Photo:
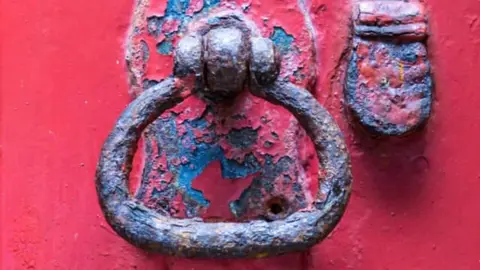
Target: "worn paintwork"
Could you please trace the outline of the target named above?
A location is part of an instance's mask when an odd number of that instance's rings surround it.
[[[139,187],[136,197],[150,207],[159,211],[166,211],[177,217],[199,217],[217,220],[239,220],[262,218],[270,214],[270,201],[280,195],[293,198],[289,208],[282,216],[308,206],[312,201],[318,187],[314,180],[318,169],[311,144],[293,116],[282,109],[247,93],[242,94],[232,102],[218,105],[209,98],[191,97],[173,109],[167,111],[148,127],[144,134],[143,161],[141,184],[131,183],[132,191]],[[130,77],[130,93],[135,96],[173,73],[173,49],[178,46],[179,39],[189,33],[218,24],[220,16],[211,15],[226,12],[236,12],[248,19],[249,23],[255,26],[256,35],[269,37],[276,46],[282,58],[280,72],[281,78],[311,90],[315,84],[316,59],[313,29],[306,14],[297,3],[293,2],[282,5],[260,1],[150,1],[142,0],[137,2],[131,30],[127,39],[127,60]],[[215,176],[216,181],[225,181],[238,188],[213,206],[204,193],[211,193],[212,187],[199,179],[203,172],[218,161],[222,172]],[[218,85],[209,85],[209,88],[228,87],[237,83],[217,78]],[[229,213],[215,211],[226,207],[230,209]],[[276,15],[289,14],[288,19]],[[242,80],[244,73],[235,80]],[[220,59],[212,59],[213,64]],[[221,97],[217,91],[215,98]],[[208,74],[204,80],[209,81]]]
[[[478,1],[425,0],[424,5],[429,17],[428,53],[435,82],[435,93],[432,113],[424,130],[399,140],[392,138],[388,140],[367,138],[351,129],[343,111],[343,76],[336,76],[342,54],[351,34],[351,2],[344,0],[312,0],[307,6],[317,33],[315,38],[318,48],[317,74],[318,82],[312,93],[333,116],[343,132],[352,160],[352,171],[355,180],[349,205],[337,228],[320,244],[308,251],[261,259],[204,260],[194,259],[181,259],[149,253],[135,247],[116,235],[106,222],[99,206],[93,180],[99,152],[116,119],[129,102],[124,41],[130,24],[134,0],[74,1],[46,0],[24,0],[20,1],[1,1],[0,20],[1,155],[0,206],[0,269],[81,270],[89,269],[120,270],[335,270],[344,269],[367,270],[424,270],[479,269],[478,248],[480,244],[478,205],[480,189],[478,158],[480,127],[480,116],[478,112],[480,81],[475,71],[480,61],[480,5]],[[218,162],[214,162],[193,182],[204,183],[206,199],[226,196],[224,191],[229,181],[224,181],[217,189]],[[272,20],[288,19],[282,26],[288,34],[300,24],[295,21],[288,23],[292,13],[283,8]],[[292,5],[286,1],[279,5]]]
[[[175,55],[175,78],[166,79],[145,91],[134,100],[121,115],[103,147],[96,174],[96,183],[99,201],[107,221],[118,234],[136,246],[165,254],[189,257],[225,258],[248,257],[260,258],[306,249],[324,239],[335,227],[345,210],[350,194],[352,183],[349,158],[342,134],[329,114],[308,91],[278,78],[280,61],[273,42],[260,37],[256,27],[238,13],[211,13],[206,19],[193,24],[197,26],[190,30],[179,43]],[[249,209],[261,213],[262,219],[237,223],[213,222],[197,218],[183,219],[173,218],[171,208],[164,207],[159,211],[148,207],[132,197],[127,184],[137,144],[145,127],[167,110],[173,108],[194,92],[201,99],[210,100],[214,105],[230,103],[247,87],[254,95],[284,107],[296,117],[313,142],[322,171],[317,173],[318,190],[309,203],[290,195],[293,191],[285,189],[297,178],[281,182],[283,190],[275,190],[271,181],[278,177],[277,173],[269,168],[272,164],[265,164],[266,172],[258,174],[237,200],[229,203],[231,213],[241,219]],[[188,201],[195,201],[208,207],[210,202],[203,199],[203,194],[197,194],[199,198],[191,197],[192,187],[182,181],[182,175],[176,175],[178,185],[185,191],[187,213],[191,213],[196,205],[189,205]],[[209,153],[198,152],[208,163],[212,163],[212,149],[196,149]],[[173,146],[167,141],[157,145],[160,150]],[[240,172],[246,160],[236,162]],[[164,186],[167,190],[176,179],[171,179]],[[184,172],[189,173],[196,168],[189,165]],[[191,147],[191,141],[184,144]]]
[[[357,122],[373,133],[381,135],[404,135],[423,126],[430,115],[432,104],[432,94],[433,82],[425,43],[427,36],[426,15],[422,4],[414,2],[392,1],[367,1],[360,2],[355,6],[353,16],[353,28],[354,34],[349,65],[346,73],[345,92],[345,97],[348,108]]]
[[[136,144],[144,127],[148,124],[148,120],[181,101],[184,95],[184,88],[177,89],[173,79],[167,79],[146,91],[133,102],[129,106],[119,119],[103,148],[97,171],[97,189],[102,209],[108,222],[118,234],[133,244],[144,249],[178,256],[220,258],[245,257],[261,258],[306,249],[323,239],[331,232],[342,216],[349,198],[351,185],[350,163],[342,135],[330,116],[308,92],[289,83],[279,82],[257,89],[256,93],[265,96],[269,100],[288,108],[302,123],[314,143],[322,167],[326,169],[326,173],[319,175],[319,192],[313,204],[308,208],[272,222],[261,220],[251,221],[243,223],[230,223],[220,222],[206,223],[200,219],[176,219],[147,208],[141,203],[130,197],[127,183]],[[284,200],[292,199],[285,196]]]

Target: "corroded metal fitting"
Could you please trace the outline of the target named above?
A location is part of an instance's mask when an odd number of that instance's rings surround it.
[[[346,75],[345,92],[345,101],[354,121],[374,135],[393,136],[401,136],[409,134],[425,126],[432,110],[433,86],[433,79],[426,41],[428,33],[426,10],[421,2],[390,1],[363,1],[354,5],[353,18],[353,36],[349,63]]]
[[[212,29],[202,35],[196,32],[183,37],[180,41],[175,52],[175,70],[174,75],[181,78],[192,74],[199,78],[204,84],[202,90],[208,95],[218,97],[230,97],[237,94],[243,90],[249,79],[253,82],[260,85],[264,85],[274,82],[279,73],[280,60],[273,43],[270,39],[259,37],[251,37],[249,32],[235,26],[227,26]],[[249,71],[251,71],[252,76],[250,76]]]
[[[221,258],[244,257],[259,258],[307,249],[325,238],[338,223],[346,208],[351,190],[352,178],[349,157],[343,135],[332,117],[316,100],[310,92],[291,83],[278,79],[279,63],[272,41],[260,37],[244,23],[232,16],[217,18],[219,23],[192,31],[180,41],[175,53],[175,78],[168,78],[143,92],[125,110],[119,118],[103,146],[96,172],[96,186],[100,205],[107,221],[120,236],[136,246],[148,250],[176,256]],[[128,180],[136,147],[144,129],[164,112],[180,103],[193,92],[184,89],[178,82],[192,75],[202,83],[199,90],[204,94],[222,97],[230,97],[242,91],[247,82],[253,94],[285,108],[294,115],[311,139],[319,161],[319,167],[325,172],[318,175],[318,191],[312,205],[278,220],[255,220],[239,223],[227,222],[207,223],[198,218],[179,219],[149,208],[131,196],[128,187]]]

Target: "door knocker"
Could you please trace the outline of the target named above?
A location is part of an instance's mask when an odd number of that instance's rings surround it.
[[[100,204],[107,221],[120,236],[136,246],[148,250],[170,255],[189,257],[213,257],[217,258],[250,257],[256,258],[303,250],[321,241],[332,231],[344,213],[349,197],[352,181],[349,157],[342,133],[330,115],[307,90],[279,78],[280,60],[277,50],[271,40],[261,36],[255,26],[246,19],[242,13],[227,12],[214,14],[195,26],[179,41],[174,54],[174,75],[145,90],[132,101],[118,119],[102,149],[96,172],[96,186]],[[231,102],[246,89],[249,89],[252,94],[287,109],[297,119],[312,141],[322,172],[318,174],[318,193],[309,206],[286,215],[240,222],[205,222],[200,217],[186,218],[177,218],[165,213],[153,210],[129,194],[128,181],[137,144],[144,129],[164,112],[192,96],[202,96],[218,103]]]

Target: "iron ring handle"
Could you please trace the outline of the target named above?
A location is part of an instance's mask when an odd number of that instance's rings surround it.
[[[180,219],[165,216],[146,207],[129,195],[128,186],[128,179],[137,143],[144,128],[166,110],[173,107],[189,95],[175,85],[178,79],[168,78],[157,85],[145,91],[129,104],[125,111],[121,114],[103,147],[96,173],[96,186],[100,204],[107,221],[118,234],[136,246],[145,249],[166,254],[187,257],[211,257],[222,258],[245,257],[263,257],[306,249],[325,238],[336,225],[343,213],[347,204],[351,187],[350,161],[342,134],[330,115],[315,99],[309,92],[292,84],[277,80],[269,85],[255,88],[255,94],[286,108],[296,117],[313,141],[320,163],[320,168],[325,168],[326,174],[319,177],[319,195],[312,209],[294,213],[282,220],[272,221],[255,220],[245,223],[203,223],[200,218]]]

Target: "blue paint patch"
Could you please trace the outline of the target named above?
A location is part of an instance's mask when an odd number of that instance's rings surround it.
[[[285,30],[283,28],[275,26],[272,34],[270,38],[279,50],[281,54],[285,54],[289,51],[291,50],[292,45],[294,41],[294,39],[293,35],[287,34]]]
[[[190,5],[190,0],[168,0],[166,8],[164,12],[164,16],[152,16],[147,19],[148,23],[149,33],[157,37],[158,37],[161,32],[162,27],[165,21],[174,19],[180,21],[180,30],[185,29],[187,24],[192,20],[192,16],[186,14],[187,11]],[[194,13],[196,14],[208,12],[212,8],[217,6],[220,4],[220,0],[204,0],[202,9]],[[169,34],[177,33],[179,31],[175,31]]]
[[[157,43],[156,48],[157,52],[163,55],[171,55],[173,51],[173,45],[171,41],[169,40],[164,40],[159,43]]]
[[[211,25],[215,25],[220,23],[220,19],[216,17],[212,17],[214,18],[209,18],[207,22],[207,24]]]
[[[204,11],[208,11],[210,9],[219,5],[221,1],[222,0],[204,0],[204,5],[203,9]]]
[[[169,17],[180,18],[184,15],[185,15],[187,9],[188,9],[190,2],[189,0],[168,0],[165,12],[165,17]]]
[[[223,149],[218,145],[217,140],[211,143],[199,142],[196,141],[193,129],[197,129],[208,130],[208,122],[202,118],[184,121],[182,125],[187,132],[179,138],[174,117],[162,122],[162,124],[168,129],[169,136],[173,135],[173,138],[177,138],[174,143],[175,145],[175,151],[167,151],[167,156],[168,170],[176,176],[176,185],[187,196],[203,206],[208,206],[209,202],[204,196],[202,192],[192,188],[192,181],[197,178],[210,163],[214,161],[220,161],[222,177],[226,181],[233,179],[243,178],[261,170],[260,162],[251,154],[246,156],[245,161],[241,163],[226,158]],[[189,161],[185,164],[174,165],[172,161],[175,159],[183,159]],[[209,135],[217,139],[212,128]],[[159,141],[165,141],[160,138]]]
[[[208,127],[208,123],[205,119],[201,118],[197,118],[199,119],[195,119],[186,121],[184,121],[192,127],[194,128],[205,129]]]
[[[180,149],[180,154],[188,159],[189,163],[176,166],[170,166],[169,169],[173,171],[177,171],[177,183],[180,188],[185,191],[185,194],[203,206],[209,206],[209,201],[204,197],[202,192],[192,188],[192,183],[195,178],[199,176],[208,165],[210,163],[215,160],[219,160],[223,154],[219,147],[212,147],[209,144],[201,143],[199,144],[195,144],[196,148],[193,152],[187,148]]]

